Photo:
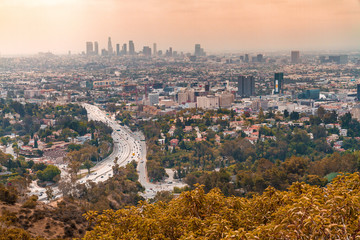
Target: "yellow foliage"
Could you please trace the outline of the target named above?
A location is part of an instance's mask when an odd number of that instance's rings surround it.
[[[179,197],[172,200],[168,203],[158,202],[154,204],[143,202],[137,207],[132,207],[116,211],[108,210],[100,214],[96,212],[88,212],[85,217],[94,225],[94,229],[86,233],[84,239],[88,240],[97,239],[160,239],[165,240],[186,239],[271,239],[360,239],[360,179],[359,173],[340,175],[330,184],[323,188],[302,183],[295,183],[286,191],[279,191],[270,187],[261,195],[255,195],[250,199],[238,197],[225,197],[217,188],[206,194],[201,186],[190,192],[183,192]]]

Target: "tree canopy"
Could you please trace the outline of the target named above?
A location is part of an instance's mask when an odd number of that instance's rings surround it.
[[[139,206],[116,211],[108,210],[100,214],[96,212],[88,212],[85,217],[94,225],[94,229],[86,233],[84,239],[219,239],[355,239],[359,236],[360,198],[360,177],[359,173],[344,175],[339,175],[326,187],[319,187],[297,182],[292,184],[288,191],[280,191],[270,187],[261,195],[255,194],[253,198],[231,197],[225,197],[216,187],[207,194],[201,186],[192,191],[184,192],[178,197],[167,203],[159,202],[152,204],[144,202]]]

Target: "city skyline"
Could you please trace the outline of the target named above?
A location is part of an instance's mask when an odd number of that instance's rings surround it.
[[[33,54],[39,52],[67,53],[69,51],[76,53],[84,51],[83,43],[92,39],[99,42],[99,46],[107,46],[107,37],[111,36],[114,42],[122,44],[131,39],[138,47],[151,46],[155,41],[159,49],[167,49],[171,47],[179,51],[192,52],[194,44],[199,43],[209,52],[239,51],[272,51],[297,49],[301,51],[308,50],[359,50],[360,34],[360,0],[352,0],[331,1],[325,0],[309,1],[274,0],[270,2],[265,0],[244,1],[222,0],[186,0],[181,2],[158,0],[139,0],[135,1],[113,0],[35,0],[31,1],[21,0],[3,0],[0,4],[0,51],[1,55],[12,54]]]

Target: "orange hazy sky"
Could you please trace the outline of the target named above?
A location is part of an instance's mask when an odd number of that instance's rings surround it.
[[[297,49],[302,50],[335,50],[360,49],[360,0],[0,0],[0,54],[21,54],[36,53],[40,51],[50,51],[56,53],[65,53],[70,50],[74,53],[85,51],[85,41],[98,41],[101,49],[107,46],[107,37],[111,35],[114,48],[116,43],[122,44],[132,39],[135,43],[136,51],[141,50],[144,45],[152,46],[155,41],[161,51],[171,46],[174,50],[183,51],[193,51],[194,43],[200,43],[208,52],[233,51],[264,51]]]

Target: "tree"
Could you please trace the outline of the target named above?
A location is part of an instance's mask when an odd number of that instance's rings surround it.
[[[16,141],[15,144],[14,142],[12,146],[15,153],[16,153],[16,157],[19,157],[19,154],[20,150],[18,145]]]
[[[360,178],[359,173],[348,175],[339,175],[325,188],[297,182],[291,185],[288,191],[280,191],[270,187],[265,190],[263,194],[258,194],[248,199],[240,197],[226,197],[216,188],[206,194],[203,186],[196,188],[192,191],[183,192],[180,196],[167,202],[158,202],[151,204],[144,202],[137,207],[124,208],[117,211],[109,210],[102,213],[89,211],[86,215],[86,219],[95,227],[86,233],[84,239],[89,240],[96,239],[100,236],[105,239],[233,239],[356,239],[359,233],[359,229],[360,203],[358,199],[360,192]],[[311,181],[319,181],[314,176]]]
[[[37,138],[34,138],[34,148],[38,148],[38,145]]]
[[[116,113],[117,108],[115,104],[113,103],[109,104],[108,103],[106,107],[107,111],[114,113],[115,111]]]
[[[49,187],[44,188],[46,189],[45,194],[46,192],[47,200],[51,201],[49,200],[51,200],[55,197],[54,194],[54,192],[52,188],[50,187]]]
[[[326,111],[321,105],[317,110],[317,115],[319,118],[323,120],[324,117],[326,113]]]
[[[61,173],[60,169],[57,167],[53,165],[48,165],[43,171],[41,170],[38,171],[37,174],[38,179],[42,181],[51,181],[55,182],[55,177],[60,175]]]
[[[260,108],[258,116],[258,118],[260,122],[260,123],[264,122],[265,118],[265,116],[262,108]]]
[[[345,113],[342,117],[341,115],[340,119],[341,127],[344,128],[348,129],[350,127],[351,119],[352,121],[352,116],[350,112]]]
[[[313,133],[313,136],[315,140],[321,138],[325,138],[327,136],[326,129],[324,127],[316,125],[312,126],[311,132]]]
[[[285,118],[289,117],[289,113],[288,110],[285,109],[284,112],[284,118]]]
[[[73,179],[76,180],[77,174],[79,172],[81,164],[81,162],[77,161],[71,161],[68,165],[69,172],[71,173]]]
[[[299,113],[294,111],[290,113],[290,120],[298,120],[299,118]]]
[[[92,162],[90,160],[86,160],[83,165],[88,171],[88,174],[90,174],[90,170],[92,166]]]
[[[18,197],[17,193],[15,189],[10,187],[5,187],[4,185],[0,184],[0,201],[2,201],[8,204],[15,204],[18,198]]]

